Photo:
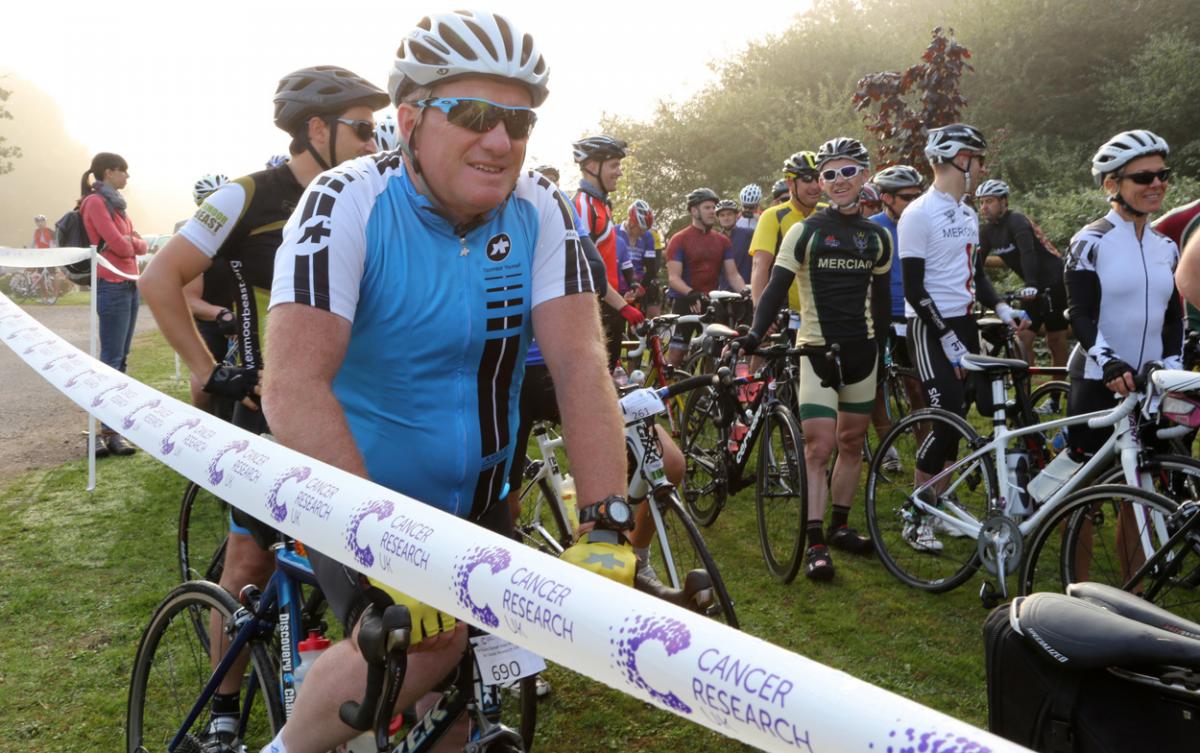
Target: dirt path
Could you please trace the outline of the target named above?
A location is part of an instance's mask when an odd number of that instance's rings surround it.
[[[50,467],[86,456],[86,413],[56,390],[7,347],[0,344],[0,472],[0,483],[29,470]],[[62,306],[34,306],[24,307],[33,317],[72,344],[86,351],[89,345],[88,321],[89,309],[86,305]],[[135,331],[140,332],[157,329],[154,318],[146,307],[141,306]]]

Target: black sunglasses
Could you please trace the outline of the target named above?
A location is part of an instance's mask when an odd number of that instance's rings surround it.
[[[894,194],[895,197],[902,200],[906,202],[911,202],[920,197],[921,193],[918,192],[914,193],[901,194],[899,193]]]
[[[1157,171],[1141,171],[1124,175],[1118,177],[1129,180],[1139,185],[1147,186],[1152,184],[1156,178],[1163,183],[1169,182],[1173,173],[1173,169],[1168,167]]]
[[[490,132],[498,122],[503,122],[507,133],[511,139],[518,140],[528,138],[537,119],[536,113],[530,108],[505,106],[484,99],[464,98],[433,98],[421,100],[415,103],[417,107],[425,108],[432,107],[440,110],[447,115],[447,120],[453,124],[481,134]]]
[[[350,119],[344,118],[335,118],[336,122],[347,125],[354,131],[356,138],[363,142],[374,139],[375,134],[375,126],[373,122],[365,120]]]

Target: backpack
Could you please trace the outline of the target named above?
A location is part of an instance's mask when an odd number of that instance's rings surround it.
[[[80,210],[82,200],[79,205],[63,215],[55,224],[57,247],[62,248],[87,248],[91,245]],[[85,259],[65,266],[64,270],[69,280],[77,285],[86,286],[90,285],[91,279],[91,259]],[[102,239],[97,248],[97,254],[103,248],[104,243]]]

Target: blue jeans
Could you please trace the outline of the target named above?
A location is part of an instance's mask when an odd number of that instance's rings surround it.
[[[125,372],[138,312],[139,298],[136,283],[131,281],[113,282],[100,279],[96,281],[98,325],[100,345],[100,360],[107,365],[121,372]]]

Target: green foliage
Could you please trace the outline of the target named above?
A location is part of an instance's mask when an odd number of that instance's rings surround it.
[[[21,147],[13,145],[5,146],[8,137],[0,136],[0,176],[15,170],[12,160],[22,157]],[[14,117],[5,104],[13,92],[0,87],[0,120],[10,120]]]

